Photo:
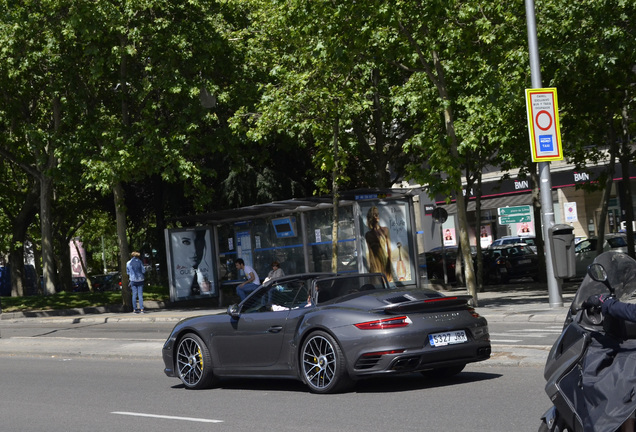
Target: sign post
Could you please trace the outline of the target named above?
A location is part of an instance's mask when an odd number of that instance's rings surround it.
[[[540,182],[540,190],[542,229],[546,258],[546,272],[550,307],[563,307],[563,301],[561,291],[561,280],[555,277],[552,257],[553,251],[552,242],[550,236],[550,228],[555,225],[554,211],[552,199],[552,187],[549,160],[559,160],[564,158],[560,149],[560,138],[553,137],[552,143],[546,138],[544,142],[547,150],[554,146],[550,144],[556,144],[560,158],[553,152],[537,153],[537,156],[545,156],[541,159],[535,160],[533,153],[533,161],[538,162],[538,167]],[[531,72],[532,88],[538,90],[542,90],[542,85],[534,6],[534,0],[525,0],[529,55]],[[533,108],[533,115],[528,118],[540,124],[543,129],[550,130],[551,125],[546,124],[547,119],[543,114],[539,115],[541,109]],[[555,92],[553,111],[555,115],[553,116],[555,131],[557,128],[557,117],[556,94]],[[542,134],[534,132],[530,134],[535,136],[535,143],[532,148],[536,147],[536,137]],[[541,143],[541,138],[539,138],[539,146]]]

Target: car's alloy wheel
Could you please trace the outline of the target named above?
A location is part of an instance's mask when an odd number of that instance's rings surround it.
[[[207,347],[200,337],[193,333],[189,333],[179,340],[176,352],[176,368],[179,377],[185,386],[190,389],[196,389],[207,388],[211,386],[215,379],[212,368],[211,356]]]
[[[300,360],[303,379],[313,393],[332,393],[343,390],[350,382],[345,366],[344,356],[338,344],[330,334],[321,331],[317,331],[309,336],[302,345],[301,356]]]

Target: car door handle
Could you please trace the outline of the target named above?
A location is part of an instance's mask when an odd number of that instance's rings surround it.
[[[271,333],[277,333],[281,331],[283,327],[281,326],[271,326],[267,331]]]

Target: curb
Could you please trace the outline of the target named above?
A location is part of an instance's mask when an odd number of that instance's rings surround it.
[[[0,312],[0,320],[13,320],[25,318],[44,318],[67,317],[81,317],[90,315],[94,315],[112,313],[127,314],[123,305],[108,305],[102,306],[67,309],[41,310],[10,312]],[[168,304],[164,302],[152,301],[146,301],[144,304],[144,309],[155,310],[168,310]]]

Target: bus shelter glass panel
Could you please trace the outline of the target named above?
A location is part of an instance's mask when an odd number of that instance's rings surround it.
[[[309,272],[331,272],[332,248],[332,225],[333,213],[332,209],[321,209],[306,213],[306,221],[309,256]],[[338,228],[338,272],[358,272],[355,226],[352,206],[339,207],[338,214],[339,223]]]
[[[238,258],[237,254],[235,234],[235,228],[231,223],[217,226],[217,231],[219,255],[219,266],[218,270],[220,280],[235,280],[239,277],[234,263],[237,257]]]
[[[276,260],[286,275],[305,272],[302,236],[300,232],[299,218],[296,214],[263,218],[253,221],[252,231],[254,238],[254,267],[262,282],[272,269],[272,263]]]
[[[399,285],[406,285],[415,284],[417,275],[415,268],[417,260],[413,253],[414,247],[412,239],[410,208],[406,201],[395,201],[360,202],[360,225],[363,237],[362,248],[363,266],[368,272],[385,274],[389,282]]]

